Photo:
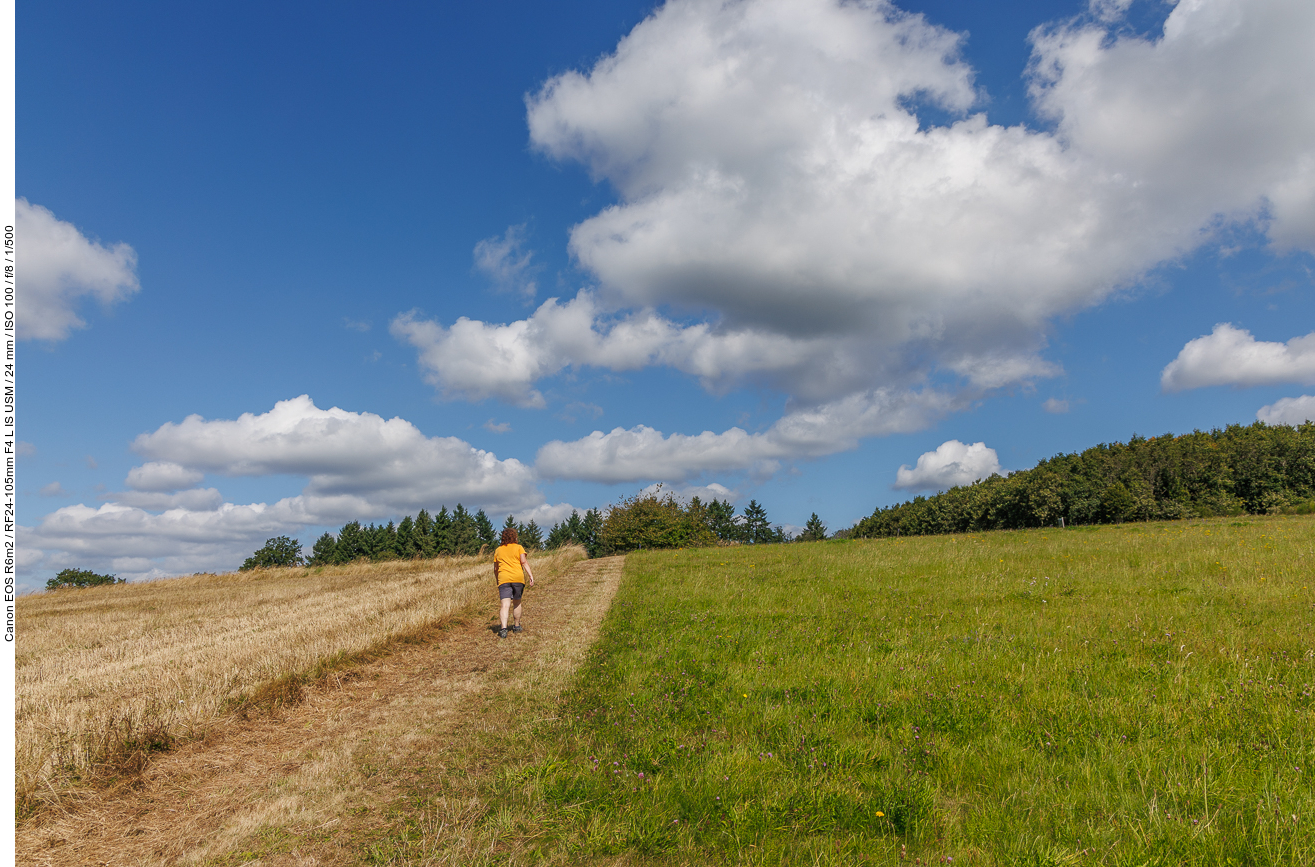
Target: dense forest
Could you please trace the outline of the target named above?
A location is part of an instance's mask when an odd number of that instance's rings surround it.
[[[1039,463],[1035,468],[985,480],[878,510],[845,533],[855,538],[950,533],[985,530],[1186,518],[1222,515],[1315,511],[1315,422],[1295,427],[1258,422],[1248,426],[1234,425],[1221,430],[1149,438],[1134,436],[1126,443],[1101,444],[1077,454],[1059,455]]]

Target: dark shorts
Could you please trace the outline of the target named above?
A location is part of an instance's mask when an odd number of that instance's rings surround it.
[[[503,583],[498,586],[500,599],[511,599],[517,601],[521,600],[525,587],[525,583]]]

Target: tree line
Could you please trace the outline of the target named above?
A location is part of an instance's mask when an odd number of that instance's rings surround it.
[[[472,514],[461,503],[451,513],[445,505],[434,515],[423,509],[413,518],[409,515],[396,523],[362,525],[359,521],[348,522],[335,534],[326,531],[313,545],[309,556],[303,558],[301,544],[286,535],[270,539],[247,559],[238,570],[304,565],[311,566],[338,565],[361,561],[378,562],[401,559],[428,559],[441,556],[476,555],[497,546],[501,536],[482,509]],[[522,524],[509,514],[502,528],[516,528],[521,545],[531,552],[571,544],[583,544],[591,556],[597,556],[597,535],[603,516],[596,510],[589,510],[583,518],[577,512],[550,528],[546,535],[534,520]]]
[[[985,530],[1173,519],[1225,515],[1315,511],[1315,422],[1298,426],[1255,424],[1149,438],[1134,435],[1127,443],[1103,443],[1079,453],[1058,455],[1040,462],[1033,469],[991,478],[876,510],[844,534],[855,538],[952,533]]]
[[[582,517],[577,510],[544,533],[534,520],[522,524],[509,514],[502,528],[516,528],[521,545],[531,552],[573,544],[582,545],[590,558],[643,549],[707,546],[722,543],[765,544],[791,541],[789,535],[768,520],[765,508],[754,499],[739,515],[729,501],[714,500],[705,504],[696,496],[686,505],[670,494],[651,493],[626,498],[605,512],[591,508]],[[300,543],[287,536],[274,537],[245,561],[238,571],[269,567],[339,565],[363,560],[375,562],[400,559],[426,559],[439,556],[474,555],[497,546],[500,536],[482,509],[472,515],[460,503],[450,514],[445,506],[433,517],[425,509],[397,523],[363,526],[357,521],[346,523],[336,535],[326,532],[314,543],[309,557],[303,557]],[[814,513],[801,539],[825,539],[827,530]]]

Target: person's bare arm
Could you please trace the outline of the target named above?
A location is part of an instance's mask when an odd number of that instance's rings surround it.
[[[534,579],[528,563],[527,555],[523,552],[520,556],[520,562],[523,570],[528,579],[528,583],[532,586],[534,585]]]

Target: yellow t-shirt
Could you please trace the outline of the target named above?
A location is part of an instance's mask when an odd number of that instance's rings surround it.
[[[509,583],[525,583],[525,578],[520,561],[521,556],[525,553],[525,549],[519,544],[500,545],[495,552],[495,564],[497,564],[497,579],[499,585]]]

